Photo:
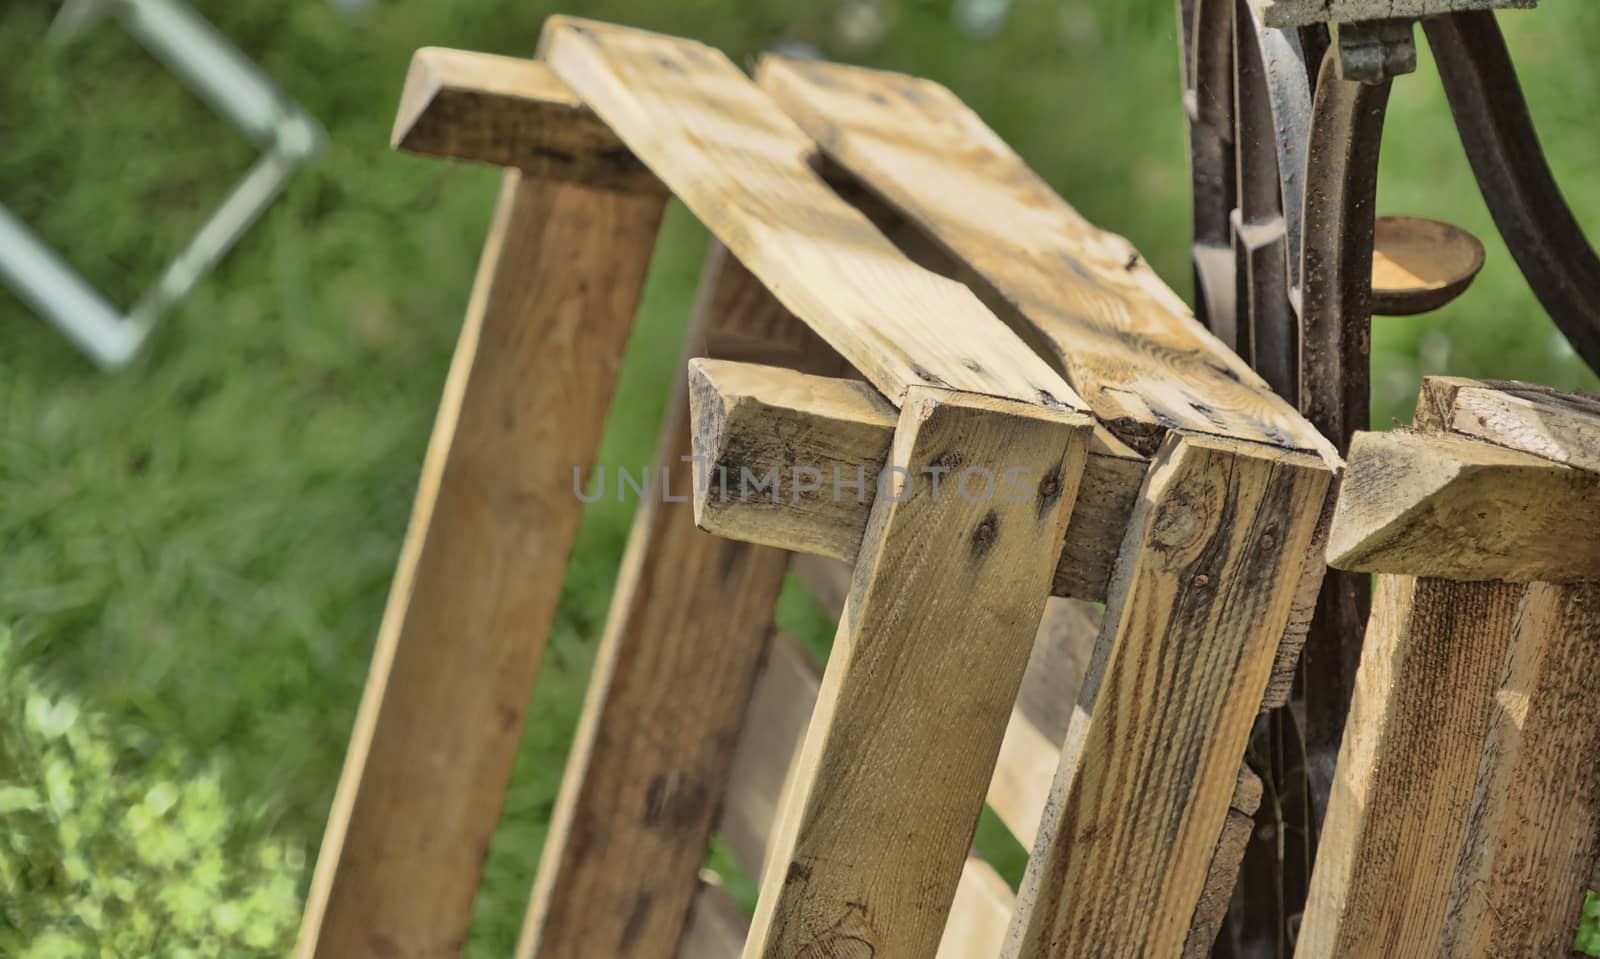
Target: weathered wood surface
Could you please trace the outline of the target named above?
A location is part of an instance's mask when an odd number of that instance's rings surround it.
[[[756,687],[740,742],[723,811],[721,834],[744,869],[760,875],[787,784],[818,696],[821,679],[817,669],[788,636],[776,636],[769,660]],[[962,959],[996,952],[1010,914],[1013,897],[1010,888],[982,861],[970,856],[965,862],[940,947],[940,959]],[[728,947],[718,894],[706,891],[696,903],[695,912],[705,909],[711,913],[704,919],[691,917],[691,929],[704,929],[703,948],[690,949],[694,942],[686,938],[682,959],[734,959],[742,948],[749,924],[740,914],[737,935]],[[719,932],[713,945],[710,931]]]
[[[1452,377],[1427,377],[1421,392],[1419,418],[1430,425],[1591,472],[1600,472],[1600,396],[1590,393],[1567,393],[1534,384],[1505,381],[1481,381]]]
[[[1468,10],[1533,8],[1538,0],[1249,0],[1258,15],[1268,27],[1287,28],[1326,23],[1341,23],[1398,18],[1418,18]]]
[[[858,552],[893,435],[896,412],[873,389],[859,382],[805,375],[785,370],[717,360],[696,360],[691,367],[691,388],[696,410],[696,517],[702,528],[722,536],[853,562]],[[1051,591],[1099,602],[1104,598],[1106,584],[1148,463],[1101,433],[1092,439],[1083,480]],[[955,486],[960,471],[940,468],[941,482]],[[1001,496],[1008,492],[997,473]]]
[[[1461,583],[1394,575],[1380,577],[1296,954],[1301,959],[1358,955],[1435,956],[1498,686],[1503,674],[1524,588],[1508,583]]]
[[[1539,583],[1526,587],[1512,639],[1513,655],[1496,691],[1489,730],[1448,905],[1440,957],[1556,956],[1571,946],[1581,912],[1588,874],[1600,851],[1600,742],[1600,584],[1561,586]]]
[[[521,169],[529,177],[577,182],[591,187],[636,192],[662,193],[666,188],[545,64],[529,60],[432,47],[415,52],[407,75],[391,139],[393,147],[414,153]]]
[[[664,205],[664,197],[603,192],[569,184],[527,181],[508,171],[424,465],[419,490],[308,901],[299,947],[301,957],[431,957],[452,952],[466,936],[472,901],[500,808],[582,506],[572,492],[571,469],[592,462]]]
[[[963,275],[982,299],[1060,370],[1097,416],[1118,437],[1142,452],[1152,452],[1170,426],[1316,452],[1335,458],[1331,447],[1295,410],[1198,322],[1127,241],[1087,222],[951,92],[936,83],[908,76],[822,62],[766,57],[757,73],[761,84],[838,165],[853,174],[966,268]]]
[[[1353,441],[1329,540],[1329,563],[1341,569],[1364,572],[1390,572],[1461,580],[1570,581],[1600,579],[1600,537],[1580,534],[1600,527],[1600,476],[1518,451],[1450,434],[1399,432],[1359,434]]]
[[[657,483],[639,506],[557,803],[554,808],[518,953],[523,959],[581,959],[599,952],[616,957],[669,959],[676,955],[716,815],[716,800],[726,789],[734,749],[756,679],[789,558],[780,550],[717,538],[695,529],[691,500],[691,433],[685,380],[681,375],[670,396],[658,454]],[[737,290],[752,281],[748,273],[725,271],[726,259],[712,255],[702,278],[701,309],[690,326],[691,343],[712,323],[711,310],[751,302]]]
[[[1182,952],[1183,959],[1203,959],[1210,956],[1227,914],[1251,835],[1255,828],[1255,816],[1263,797],[1263,782],[1247,765],[1239,769],[1232,799],[1202,889]]]
[[[1121,955],[1179,955],[1186,942],[1238,781],[1238,768],[1285,629],[1331,476],[1320,459],[1309,455],[1174,430],[1150,470],[1108,598],[1106,619],[1080,700],[1089,708],[1087,721],[1074,722],[1029,866],[1005,953],[1009,957],[1096,955],[1113,942]]]
[[[988,802],[1024,846],[1033,842],[1065,737],[1102,617],[1095,605],[1075,600],[1048,600],[989,788]],[[819,680],[807,657],[787,638],[780,635],[756,690],[737,756],[722,820],[721,834],[746,868],[758,872],[764,861],[766,841],[806,723],[815,702]],[[997,955],[1016,901],[1009,887],[981,860],[968,857],[940,946],[939,959],[961,959]],[[1261,781],[1247,768],[1240,769],[1228,815],[1185,946],[1199,956],[1208,952],[1224,914],[1261,793]],[[841,616],[850,573],[841,563],[797,563],[802,582],[836,616]],[[692,952],[684,950],[685,959],[730,955],[727,951]]]
[[[1082,472],[1090,427],[1088,418],[992,398],[915,387],[904,405],[890,461],[908,480],[875,504],[817,705],[763,879],[746,958],[826,954],[847,944],[885,955],[931,955],[936,950],[1037,628]],[[934,462],[963,469],[1019,467],[1031,479],[1027,498],[935,496],[920,476]],[[927,788],[930,768],[939,769],[939,789]]]
[[[910,386],[932,386],[996,396],[1053,409],[1082,411],[1083,403],[1064,381],[984,308],[966,287],[913,265],[859,212],[830,189],[807,162],[815,144],[720,52],[695,42],[570,18],[548,19],[541,41],[541,54],[568,84],[790,311],[805,321],[899,407]]]

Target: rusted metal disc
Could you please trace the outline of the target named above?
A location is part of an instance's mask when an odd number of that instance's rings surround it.
[[[1420,217],[1385,216],[1377,218],[1372,272],[1374,313],[1392,316],[1414,315],[1438,309],[1453,300],[1466,290],[1484,265],[1485,255],[1483,245],[1471,233],[1449,224]]]

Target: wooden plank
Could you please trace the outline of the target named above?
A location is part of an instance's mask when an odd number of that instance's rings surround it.
[[[931,956],[936,952],[1045,601],[1084,463],[1089,419],[992,398],[915,388],[907,396],[890,461],[906,480],[875,503],[848,601],[764,877],[745,957],[824,955],[846,948],[883,955]],[[1029,479],[1030,495],[1020,502],[1004,496],[933,495],[929,483],[916,480],[934,461],[966,470],[1020,468]],[[938,768],[938,788],[929,788],[928,772]]]
[[[1342,569],[1363,572],[1388,572],[1462,580],[1569,581],[1600,579],[1600,538],[1571,534],[1600,525],[1600,477],[1531,455],[1454,435],[1396,432],[1358,434],[1351,446],[1349,465],[1341,487],[1328,546],[1329,564]]]
[[[815,145],[720,52],[693,42],[566,17],[554,17],[546,22],[540,51],[553,68],[789,310],[798,315],[899,407],[911,386],[932,386],[1002,397],[1052,409],[1082,411],[1082,401],[1049,367],[991,315],[964,286],[913,265],[860,213],[831,190],[806,161]]]
[[[1227,915],[1232,896],[1255,824],[1255,816],[1263,796],[1263,783],[1248,766],[1241,766],[1231,802],[1200,895],[1182,953],[1183,959],[1205,959],[1210,956]]]
[[[1238,781],[1238,770],[1291,608],[1331,475],[1317,456],[1173,430],[1147,477],[1108,597],[1106,618],[1080,701],[1090,706],[1087,721],[1074,721],[1019,899],[1006,957],[1098,955],[1113,942],[1121,955],[1177,956],[1186,942]]]
[[[1496,691],[1489,731],[1457,865],[1439,956],[1555,956],[1570,948],[1578,925],[1591,868],[1600,852],[1600,725],[1600,585],[1532,584],[1526,589],[1515,628],[1512,660]]]
[[[1427,420],[1441,428],[1591,472],[1600,472],[1600,396],[1588,393],[1568,393],[1533,384],[1504,381],[1478,381],[1453,377],[1429,377],[1425,379],[1420,402]]]
[[[1532,9],[1538,0],[1250,0],[1252,7],[1267,26],[1277,28],[1288,28],[1327,23],[1344,23],[1395,18],[1414,19],[1462,11],[1523,8]]]
[[[466,934],[481,868],[498,816],[582,505],[572,492],[572,468],[591,463],[663,210],[663,197],[602,192],[571,184],[526,181],[508,171],[424,465],[419,490],[308,901],[298,955],[357,959],[453,948]]]
[[[1047,604],[989,788],[988,802],[1021,843],[1032,846],[1071,719],[1083,710],[1075,704],[1101,622],[1101,612],[1089,602],[1052,598]],[[1240,768],[1229,810],[1186,941],[1185,956],[1207,956],[1223,919],[1262,795],[1261,780],[1247,766]],[[1003,897],[978,895],[973,860],[969,858],[939,953],[952,959],[998,955],[999,938],[980,931],[982,944],[995,943],[995,948],[966,947],[965,929],[991,930],[996,912],[1003,932],[1015,905],[1008,887]],[[849,569],[834,561],[796,563],[801,580],[837,616],[842,614]],[[756,799],[752,805],[769,811],[773,804]]]
[[[695,360],[691,369],[697,455],[696,518],[702,528],[726,537],[855,562],[889,449],[895,422],[894,409],[866,384],[720,360]],[[1052,587],[1054,593],[1100,601],[1147,464],[1113,438],[1099,432],[1091,441],[1085,474]]]
[[[521,169],[528,177],[555,179],[626,192],[665,193],[665,187],[545,64],[529,60],[427,46],[412,56],[390,142],[395,148],[415,153]]]
[[[701,289],[703,300],[694,309],[710,318],[702,355],[727,360],[739,360],[824,375],[844,376],[849,366],[808,327],[785,308],[722,244],[712,239],[707,255],[707,268],[739,276]]]
[[[982,300],[1054,364],[1110,431],[1139,451],[1151,453],[1169,427],[1321,452],[1336,461],[1331,446],[1298,413],[1194,318],[1184,302],[1159,279],[1129,242],[1088,223],[950,91],[935,83],[903,75],[816,61],[766,57],[757,73],[761,84],[838,165],[851,172],[953,257]]]
[[[763,867],[784,792],[819,693],[820,678],[815,667],[789,637],[779,635],[756,689],[740,742],[723,811],[721,834],[744,868],[759,875]],[[942,959],[960,959],[996,953],[1011,911],[1014,895],[991,867],[970,855],[963,868],[939,950]],[[749,926],[741,914],[738,934],[730,950],[725,945],[728,937],[720,934],[722,902],[696,903],[696,914],[703,908],[714,913],[704,919],[691,918],[691,929],[702,928],[706,934],[685,939],[683,959],[714,959],[738,956]],[[712,943],[711,931],[720,932]]]
[[[682,376],[674,388],[662,438],[656,476],[666,478],[639,507],[563,783],[552,817],[517,955],[526,959],[579,959],[599,953],[632,959],[676,956],[716,816],[716,797],[723,795],[789,559],[782,551],[713,537],[696,529],[689,497],[691,444],[686,389]],[[751,282],[748,273],[723,271],[724,260],[708,260],[702,288]],[[707,294],[701,304],[746,302],[742,297]],[[695,318],[691,343],[712,320],[703,312]]]
[[[1379,577],[1356,686],[1311,884],[1297,954],[1302,959],[1356,955],[1437,956],[1441,929],[1497,689],[1504,670],[1524,588],[1508,583],[1461,583],[1401,576]]]

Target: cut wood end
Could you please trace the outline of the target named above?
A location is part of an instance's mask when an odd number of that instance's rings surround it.
[[[711,493],[710,475],[712,467],[719,459],[726,437],[728,404],[716,381],[717,367],[731,365],[712,360],[698,358],[689,360],[688,373],[692,451],[695,458],[693,465],[693,507],[696,525],[706,530],[704,518],[706,502]]]

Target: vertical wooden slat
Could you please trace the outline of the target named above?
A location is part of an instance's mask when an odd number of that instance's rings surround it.
[[[766,869],[746,959],[842,954],[930,957],[935,955],[1039,620],[1085,460],[1089,426],[1086,418],[990,398],[913,387],[908,394],[889,461],[906,482],[875,502],[847,604]],[[1019,502],[1009,489],[969,498],[946,486],[941,497],[932,494],[927,469],[934,467],[1020,471],[1026,484]]]
[[[1434,955],[1496,688],[1504,672],[1523,587],[1505,583],[1460,583],[1401,576],[1382,576],[1379,580],[1296,955],[1301,956]]]
[[[1531,584],[1525,591],[1514,634],[1512,660],[1496,692],[1489,732],[1457,866],[1439,956],[1555,956],[1570,947],[1576,931],[1591,866],[1600,852],[1600,585]]]
[[[694,528],[690,418],[684,376],[680,373],[663,433],[656,476],[670,480],[652,489],[636,520],[543,855],[517,955],[526,959],[584,959],[597,955],[646,959],[668,959],[678,953],[708,842],[771,626],[773,609],[789,560],[782,550],[719,539]],[[759,310],[771,299],[758,287],[748,272],[723,268],[732,261],[712,251],[690,342],[699,342],[708,327],[738,326],[734,319],[709,315],[740,302]]]
[[[664,206],[664,197],[604,192],[573,184],[531,181],[508,172],[433,433],[415,505],[308,902],[298,955],[334,959],[455,956],[464,940],[484,858],[500,811],[527,705],[583,505],[574,492],[573,471],[592,462]]]
[[[1109,592],[1106,617],[1080,700],[1090,711],[1069,729],[1059,770],[1019,898],[1006,955],[1013,957],[1114,955],[1174,957],[1183,949],[1229,809],[1248,735],[1259,709],[1331,476],[1318,458],[1244,442],[1174,432],[1151,467]]]

